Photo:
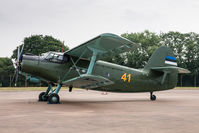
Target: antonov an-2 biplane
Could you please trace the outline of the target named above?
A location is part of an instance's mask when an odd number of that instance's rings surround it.
[[[102,60],[108,57],[112,57],[114,55],[134,50],[138,48],[138,44],[136,44],[131,41],[119,36],[114,34],[106,33],[98,36],[64,53],[58,52],[51,52],[45,53],[41,56],[23,55],[23,47],[21,51],[18,48],[17,69],[20,73],[25,73],[31,75],[49,83],[47,90],[39,94],[39,101],[47,101],[52,104],[56,104],[60,102],[60,99],[58,94],[62,86],[68,86],[71,93],[73,87],[93,90],[113,92],[150,92],[150,100],[156,100],[156,96],[152,92],[157,91],[172,89],[176,86],[177,82],[178,73],[189,73],[189,71],[185,69],[177,67],[177,63],[173,53],[170,49],[165,46],[162,46],[155,51],[149,60],[146,66],[142,69],[136,69],[107,62]],[[52,90],[52,83],[57,85],[56,89]]]

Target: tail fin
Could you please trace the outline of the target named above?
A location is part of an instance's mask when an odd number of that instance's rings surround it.
[[[146,70],[157,70],[162,71],[166,70],[168,71],[172,69],[174,70],[174,69],[178,70],[179,73],[189,73],[189,71],[185,69],[177,67],[177,62],[175,57],[171,49],[165,46],[162,46],[158,48],[152,55],[148,62],[148,64],[143,68]]]
[[[175,87],[177,83],[177,79],[178,73],[190,73],[190,71],[189,70],[177,67],[177,64],[176,59],[172,51],[172,50],[165,46],[161,46],[154,52],[149,60],[148,64],[144,67],[144,70],[148,71],[157,72],[157,71],[162,73],[162,77],[160,82],[163,86],[163,84],[167,85],[166,89],[170,88],[174,88]]]
[[[175,57],[172,51],[172,50],[165,46],[162,46],[160,47],[154,52],[149,60],[147,65],[143,68],[146,69],[151,69],[153,67],[158,67],[173,66],[177,66],[176,58]]]

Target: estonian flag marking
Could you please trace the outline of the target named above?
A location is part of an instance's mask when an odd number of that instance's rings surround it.
[[[165,63],[166,64],[177,66],[176,58],[171,56],[166,56]]]

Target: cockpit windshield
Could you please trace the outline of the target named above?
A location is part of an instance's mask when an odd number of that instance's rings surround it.
[[[49,54],[51,52],[46,52],[48,53],[44,53],[40,56],[44,59],[46,59],[46,58]]]
[[[63,53],[53,52],[46,52],[48,53],[43,53],[42,56],[43,59],[48,60],[52,62],[63,63],[65,60]]]

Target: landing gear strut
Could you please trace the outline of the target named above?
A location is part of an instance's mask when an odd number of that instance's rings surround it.
[[[52,84],[49,84],[47,89],[46,92],[42,92],[39,94],[39,98],[38,101],[47,101],[49,96],[49,93],[52,88]]]
[[[69,92],[73,92],[72,91],[73,86],[71,84],[69,87]]]
[[[154,93],[152,92],[150,92],[150,100],[155,101],[156,100],[156,96],[152,94]]]

